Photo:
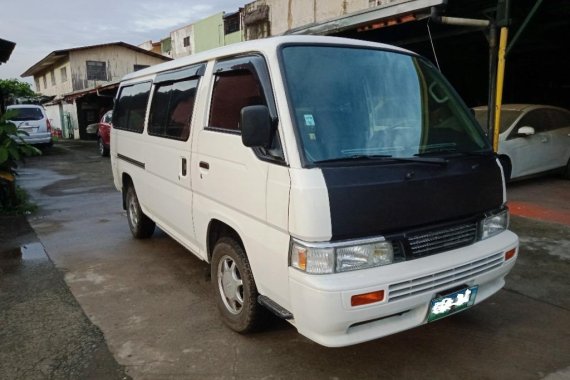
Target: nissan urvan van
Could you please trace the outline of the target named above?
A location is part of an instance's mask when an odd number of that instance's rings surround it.
[[[111,155],[115,186],[122,192],[128,223],[135,238],[150,238],[156,225],[198,257],[210,264],[213,289],[222,320],[233,330],[246,333],[256,326],[265,308],[291,323],[303,335],[324,346],[345,346],[374,339],[441,319],[480,303],[502,288],[518,254],[518,237],[508,229],[509,218],[503,170],[484,133],[455,91],[429,61],[409,51],[388,45],[330,37],[287,36],[240,43],[186,57],[132,73],[123,78],[114,104]]]

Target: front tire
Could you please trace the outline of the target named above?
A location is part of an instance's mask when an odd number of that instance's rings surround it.
[[[133,236],[138,239],[145,239],[150,237],[154,233],[155,227],[155,223],[147,216],[143,212],[140,206],[135,190],[133,186],[129,186],[126,195],[127,217],[130,229]]]
[[[257,327],[260,314],[260,307],[257,302],[258,294],[253,275],[245,251],[234,239],[224,237],[217,242],[214,248],[211,265],[211,276],[217,303],[218,309],[225,324],[233,330],[239,333],[245,333],[251,331]]]

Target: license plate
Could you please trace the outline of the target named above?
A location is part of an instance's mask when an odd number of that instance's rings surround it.
[[[468,308],[474,304],[478,289],[478,286],[463,289],[447,295],[436,298],[431,301],[428,317],[428,322],[435,321]]]

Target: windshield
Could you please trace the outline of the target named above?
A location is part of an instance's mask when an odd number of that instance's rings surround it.
[[[501,117],[500,134],[506,131],[520,115],[521,115],[522,111],[510,110],[501,110]],[[488,115],[488,109],[476,109],[475,112],[475,116],[478,122],[482,128],[486,128]]]
[[[482,131],[476,124],[466,108],[434,67],[415,56],[382,50],[358,48],[323,46],[289,46],[282,49],[283,64],[291,107],[306,160],[312,162],[331,161],[354,157],[411,157],[434,153],[453,152],[465,153],[487,151],[490,147]]]
[[[13,121],[25,121],[40,120],[43,118],[43,114],[39,108],[32,107],[28,108],[13,108],[9,110],[15,111],[15,115],[10,119]]]

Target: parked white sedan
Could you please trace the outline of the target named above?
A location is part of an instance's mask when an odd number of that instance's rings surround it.
[[[560,169],[566,178],[570,178],[570,111],[561,108],[541,105],[519,104],[507,104],[502,106],[498,153],[507,157],[506,174],[507,178],[514,179]],[[485,128],[487,121],[488,107],[474,107],[476,119]]]

